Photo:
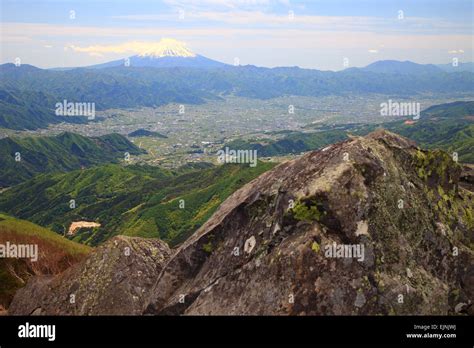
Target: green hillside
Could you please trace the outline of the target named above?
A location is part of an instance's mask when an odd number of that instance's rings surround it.
[[[111,134],[95,138],[89,138],[76,134],[66,132],[56,136],[42,137],[12,137],[0,139],[0,187],[8,187],[22,182],[31,178],[35,175],[44,173],[73,170],[107,162],[117,162],[124,158],[125,151],[135,155],[144,152],[120,134]],[[20,161],[15,160],[18,152]]]
[[[129,137],[153,137],[165,139],[168,138],[167,136],[162,134],[158,132],[151,131],[143,129],[138,129],[128,134]]]
[[[435,105],[424,110],[421,114],[420,120],[414,124],[406,124],[402,121],[385,124],[381,126],[415,141],[419,146],[429,149],[441,149],[450,153],[457,152],[459,157],[459,161],[467,163],[474,163],[474,101],[464,102],[457,102]]]
[[[4,214],[0,214],[0,244],[4,245],[8,242],[11,244],[34,244],[38,245],[38,259],[35,263],[28,259],[0,258],[0,307],[7,308],[15,293],[20,287],[24,286],[30,276],[42,274],[58,274],[87,255],[92,250],[90,247],[73,242],[47,229],[30,222],[13,218]]]
[[[464,120],[459,120],[439,119],[437,120],[423,120],[413,125],[398,124],[390,125],[386,128],[394,132],[416,141],[422,147],[429,149],[443,149],[449,153],[458,152],[459,161],[467,163],[474,163],[474,121]]]
[[[474,117],[474,101],[467,101],[469,102],[461,101],[456,102],[443,104],[435,105],[423,110],[422,115],[425,118],[429,117],[430,118],[438,117],[447,118],[461,118],[469,116]]]
[[[269,157],[290,154],[297,154],[304,152],[321,148],[333,143],[347,139],[347,131],[351,129],[351,127],[343,127],[346,129],[332,129],[331,127],[327,127],[327,129],[316,132],[310,132],[306,133],[300,132],[285,132],[286,135],[277,140],[270,140],[263,142],[252,140],[245,141],[239,139],[226,143],[224,147],[229,147],[230,149],[249,150],[257,150],[258,155],[262,157]]]
[[[31,91],[27,89],[13,89],[12,88],[0,88],[0,128],[5,128],[17,130],[24,130],[22,129],[34,130],[40,128],[45,128],[49,124],[54,124],[63,122],[74,123],[87,123],[87,117],[64,117],[56,116],[54,107],[57,102],[57,98],[55,98],[51,95],[40,90],[36,91]]]
[[[173,244],[183,241],[203,223],[215,211],[219,204],[237,189],[273,166],[269,163],[260,163],[254,168],[245,165],[226,165],[214,167],[192,168],[173,172],[154,167],[142,166],[123,166],[111,164],[60,174],[44,174],[11,188],[0,195],[0,210],[50,228],[63,235],[74,221],[86,221],[100,223],[101,227],[80,230],[71,238],[85,244],[96,245],[116,234],[147,237],[158,237]],[[71,209],[70,204],[71,199],[75,200],[75,208]],[[180,200],[184,200],[184,207],[180,207]]]

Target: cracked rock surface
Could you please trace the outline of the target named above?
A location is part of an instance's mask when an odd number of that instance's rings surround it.
[[[133,237],[119,236],[108,241],[92,253],[87,259],[73,266],[60,275],[52,277],[39,276],[30,280],[26,286],[18,291],[9,309],[9,315],[113,315],[140,314],[145,300],[149,294],[158,274],[171,254],[167,244],[157,239],[146,239]]]
[[[458,185],[461,169],[446,153],[422,151],[407,139],[385,131],[377,131],[365,137],[355,138],[306,155],[282,164],[246,185],[225,201],[211,219],[180,247],[161,273],[145,312],[152,314],[349,315],[402,314],[454,314],[457,303],[470,303],[473,299],[473,194]],[[339,245],[364,245],[364,258],[327,257],[325,250],[335,243]],[[464,312],[473,311],[465,306]]]

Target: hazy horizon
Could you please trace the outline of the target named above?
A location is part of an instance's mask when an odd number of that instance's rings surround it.
[[[137,46],[154,44],[163,38],[172,38],[185,42],[194,53],[231,65],[237,57],[240,64],[267,67],[295,66],[321,70],[341,70],[348,67],[361,67],[380,60],[410,61],[421,64],[450,64],[455,57],[461,62],[473,62],[472,31],[472,1],[455,0],[448,3],[440,1],[387,1],[382,4],[372,0],[350,1],[346,0],[332,1],[209,0],[199,1],[188,0],[136,1],[131,4],[124,1],[45,1],[40,4],[29,0],[19,1],[6,0],[1,3],[2,23],[1,63],[13,62],[18,56],[23,64],[29,64],[42,68],[82,67],[125,58],[137,54]]]

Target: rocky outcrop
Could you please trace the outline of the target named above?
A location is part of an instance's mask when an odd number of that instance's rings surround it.
[[[386,131],[377,131],[365,137],[357,137],[302,156],[278,166],[249,183],[229,197],[209,220],[172,254],[161,241],[143,240],[119,237],[98,249],[87,261],[52,279],[38,278],[17,294],[10,308],[13,314],[138,314],[167,315],[185,314],[318,315],[453,314],[473,313],[474,283],[474,198],[471,192],[460,186],[461,167],[442,151],[422,151],[406,139]],[[128,258],[123,256],[125,245],[133,250]],[[70,304],[70,294],[75,294],[75,304]]]
[[[58,276],[52,277],[39,276],[30,280],[26,286],[17,292],[9,309],[9,315],[112,315],[141,314],[145,299],[150,295],[150,291],[164,264],[170,256],[171,252],[166,243],[155,239],[145,239],[132,237],[118,236],[105,243],[94,252],[85,260],[75,265]]]
[[[460,185],[469,190],[473,192],[474,192],[474,165],[470,164],[464,164],[460,179]]]
[[[155,286],[146,314],[266,314],[270,315],[447,314],[472,311],[473,287],[473,195],[458,186],[461,169],[447,154],[440,152],[424,152],[406,139],[385,131],[379,131],[362,138],[355,138],[306,155],[281,165],[254,180],[228,198],[206,224],[182,245],[164,269]]]

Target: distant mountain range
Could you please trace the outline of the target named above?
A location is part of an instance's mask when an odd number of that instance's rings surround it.
[[[465,63],[459,62],[458,65],[448,64],[440,64],[436,66],[447,72],[460,72],[465,71],[470,72],[474,72],[474,62],[467,62]]]
[[[386,60],[375,62],[363,68],[360,68],[360,70],[386,74],[434,74],[442,72],[442,69],[432,64],[419,64],[409,61],[405,61]]]
[[[230,65],[210,59],[201,55],[196,54],[189,49],[184,42],[179,41],[172,39],[166,38],[154,44],[150,44],[142,53],[130,57],[90,66],[85,68],[91,68],[130,67],[144,67],[167,68],[179,67],[196,68],[215,68],[230,67]],[[379,73],[400,74],[411,74],[438,73],[442,70],[448,72],[458,72],[467,71],[474,72],[474,63],[464,63],[460,62],[455,66],[452,64],[443,64],[439,65],[429,64],[420,64],[409,61],[384,60],[375,62],[363,68],[350,68]],[[69,68],[60,68],[61,71]]]
[[[142,67],[168,68],[173,67],[204,68],[224,67],[228,65],[199,55],[191,57],[169,56],[160,57],[135,55],[126,59],[117,60],[101,64],[90,66],[87,68],[105,68],[125,66]]]
[[[411,62],[385,61],[376,62],[364,68],[352,68],[337,72],[302,69],[296,67],[280,68],[264,68],[252,66],[232,66],[217,62],[195,54],[179,46],[172,49],[164,44],[138,56],[130,57],[130,66],[123,65],[124,61],[115,61],[91,67],[66,70],[47,70],[28,65],[17,67],[13,64],[0,64],[0,127],[14,129],[33,129],[46,127],[51,123],[64,122],[87,122],[86,117],[59,117],[54,114],[55,104],[62,101],[94,103],[97,111],[113,108],[154,107],[170,103],[191,104],[202,104],[209,100],[217,100],[229,95],[259,99],[267,99],[285,96],[319,96],[357,94],[361,95],[376,94],[405,97],[414,97],[425,94],[434,95],[441,94],[445,95],[474,94],[474,73],[469,71],[457,71],[446,66],[424,65]],[[466,63],[461,69],[472,66]]]
[[[197,68],[215,68],[232,67],[230,65],[213,60],[200,55],[185,56],[181,56],[173,54],[169,56],[165,55],[160,56],[152,55],[137,55],[127,58],[90,66],[85,68],[105,68],[126,66],[137,67],[174,68],[178,67]],[[384,60],[374,62],[363,68],[350,68],[345,70],[353,69],[377,73],[390,74],[428,74],[439,73],[443,71],[451,73],[458,72],[474,72],[474,63],[470,62],[466,63],[460,62],[456,65],[450,64],[421,64],[408,61]]]
[[[474,63],[463,63],[459,62],[455,67],[453,64],[441,64],[437,65],[433,64],[420,64],[409,61],[383,60],[375,62],[363,68],[351,68],[378,73],[389,74],[412,74],[416,75],[423,74],[432,74],[441,73],[442,71],[451,73],[458,72],[474,72]]]

